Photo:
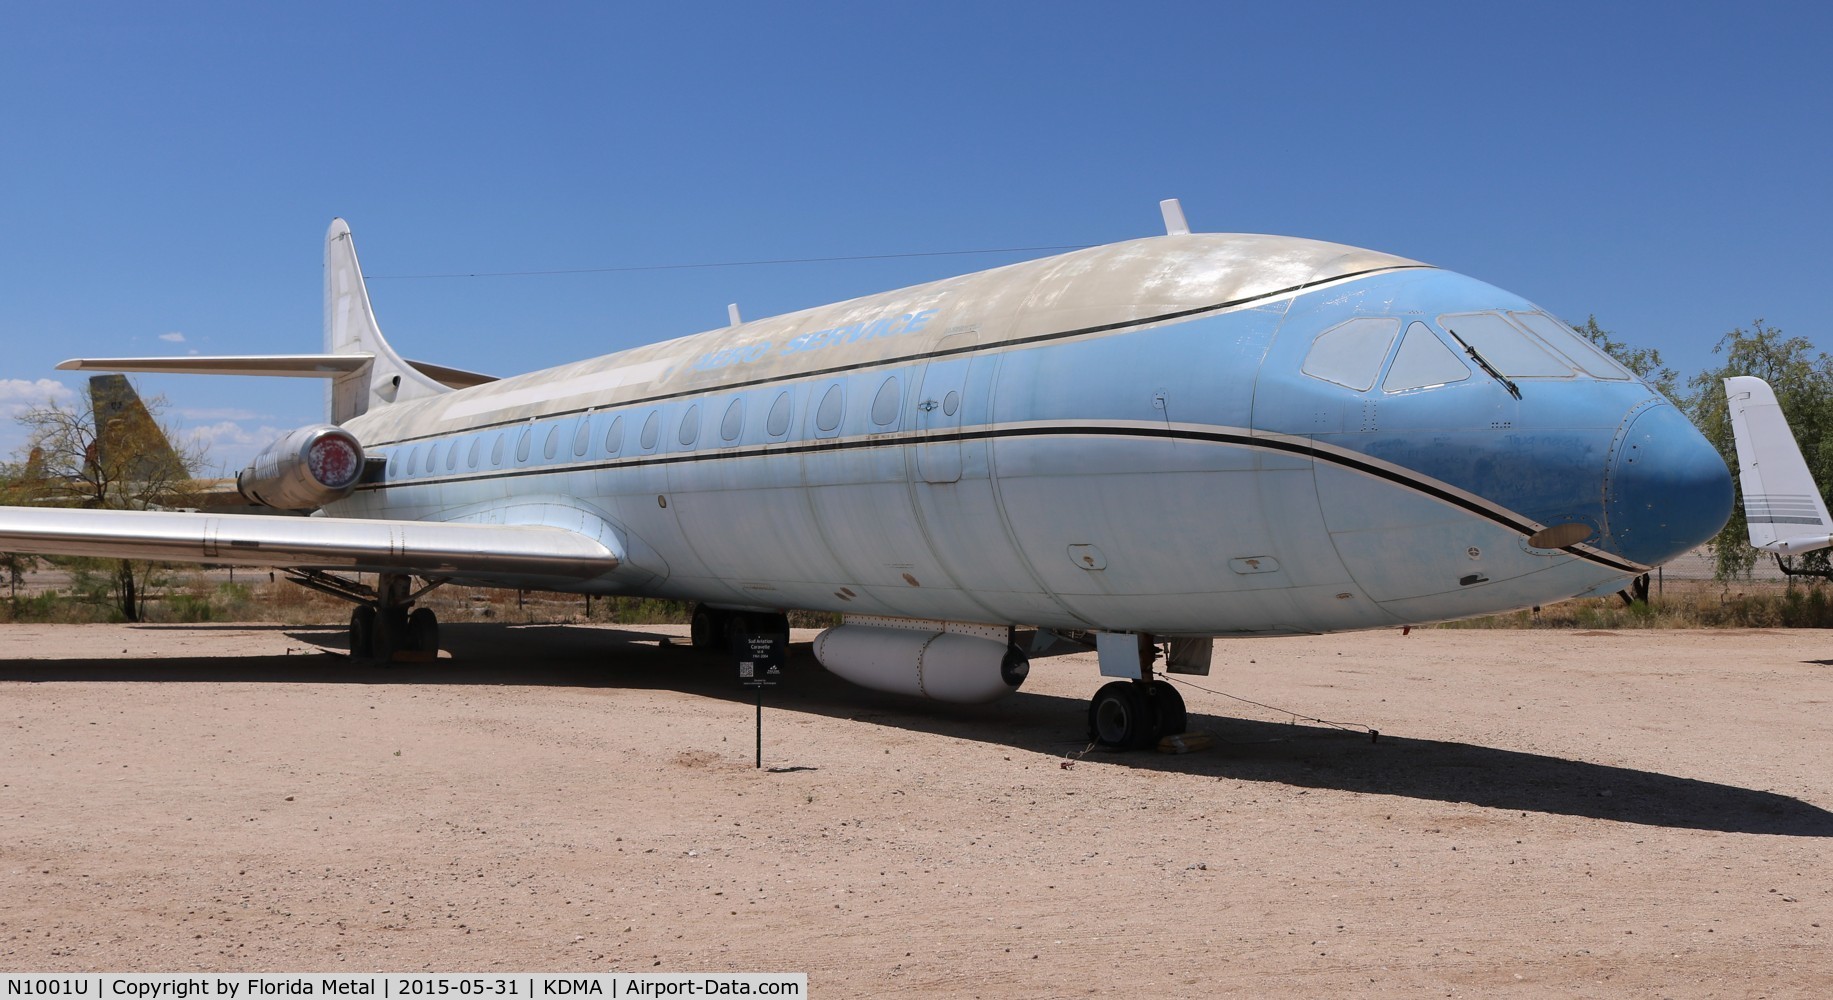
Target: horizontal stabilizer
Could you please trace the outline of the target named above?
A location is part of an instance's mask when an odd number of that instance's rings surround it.
[[[1738,459],[1739,482],[1751,546],[1785,556],[1833,546],[1833,520],[1771,387],[1759,377],[1739,376],[1725,379],[1728,407]]]
[[[333,379],[357,372],[374,359],[370,354],[304,354],[286,355],[161,356],[157,357],[69,359],[59,364],[57,369],[168,374],[197,374],[319,378]],[[464,388],[496,381],[498,377],[426,362],[409,360],[405,363],[449,388]]]
[[[306,354],[302,355],[244,355],[71,359],[58,364],[57,369],[170,374],[195,374],[335,378],[358,371],[372,361],[372,356],[355,354]]]

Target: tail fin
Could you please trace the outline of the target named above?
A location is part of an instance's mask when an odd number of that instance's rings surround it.
[[[1833,546],[1833,520],[1770,386],[1759,377],[1739,376],[1725,379],[1728,406],[1738,458],[1739,478],[1750,542],[1756,548],[1786,556]]]
[[[333,380],[327,391],[328,419],[339,424],[372,408],[392,402],[430,397],[447,391],[494,381],[493,377],[444,366],[405,360],[384,341],[373,313],[347,223],[335,218],[327,233],[325,255],[325,354],[148,357],[71,359],[58,364],[58,369],[323,378]]]
[[[379,329],[358,261],[350,229],[343,219],[335,218],[327,231],[325,249],[324,333],[326,354],[344,356],[369,356],[369,364],[335,378],[327,390],[328,411],[331,421],[339,424],[374,407],[398,401],[432,397],[449,389],[412,366],[389,346]]]
[[[153,418],[143,401],[123,374],[91,376],[89,387],[95,430],[93,462],[113,477],[141,483],[177,483],[189,478],[190,473],[163,430]]]

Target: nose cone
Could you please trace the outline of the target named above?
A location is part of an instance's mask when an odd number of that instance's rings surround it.
[[[1605,514],[1608,527],[1607,548],[1631,560],[1653,567],[1708,541],[1724,526],[1731,512],[1733,500],[1731,475],[1720,455],[1673,405],[1663,402],[1634,413],[1618,432],[1605,483]]]

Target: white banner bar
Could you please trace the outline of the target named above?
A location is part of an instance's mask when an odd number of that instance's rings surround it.
[[[486,998],[490,1000],[616,1000],[623,998],[725,997],[808,997],[807,973],[612,973],[404,973],[396,974],[270,973],[150,974],[0,973],[0,999],[65,1000],[278,1000],[296,997],[344,997],[413,1000],[420,998]]]

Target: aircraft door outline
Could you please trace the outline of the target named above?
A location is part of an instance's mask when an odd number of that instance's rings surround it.
[[[958,483],[962,474],[962,448],[956,432],[960,430],[966,405],[967,377],[974,358],[969,353],[948,357],[948,352],[974,347],[979,337],[975,330],[945,336],[938,346],[938,352],[946,356],[931,359],[924,367],[915,407],[915,419],[921,438],[915,447],[917,469],[922,481],[932,484]]]

